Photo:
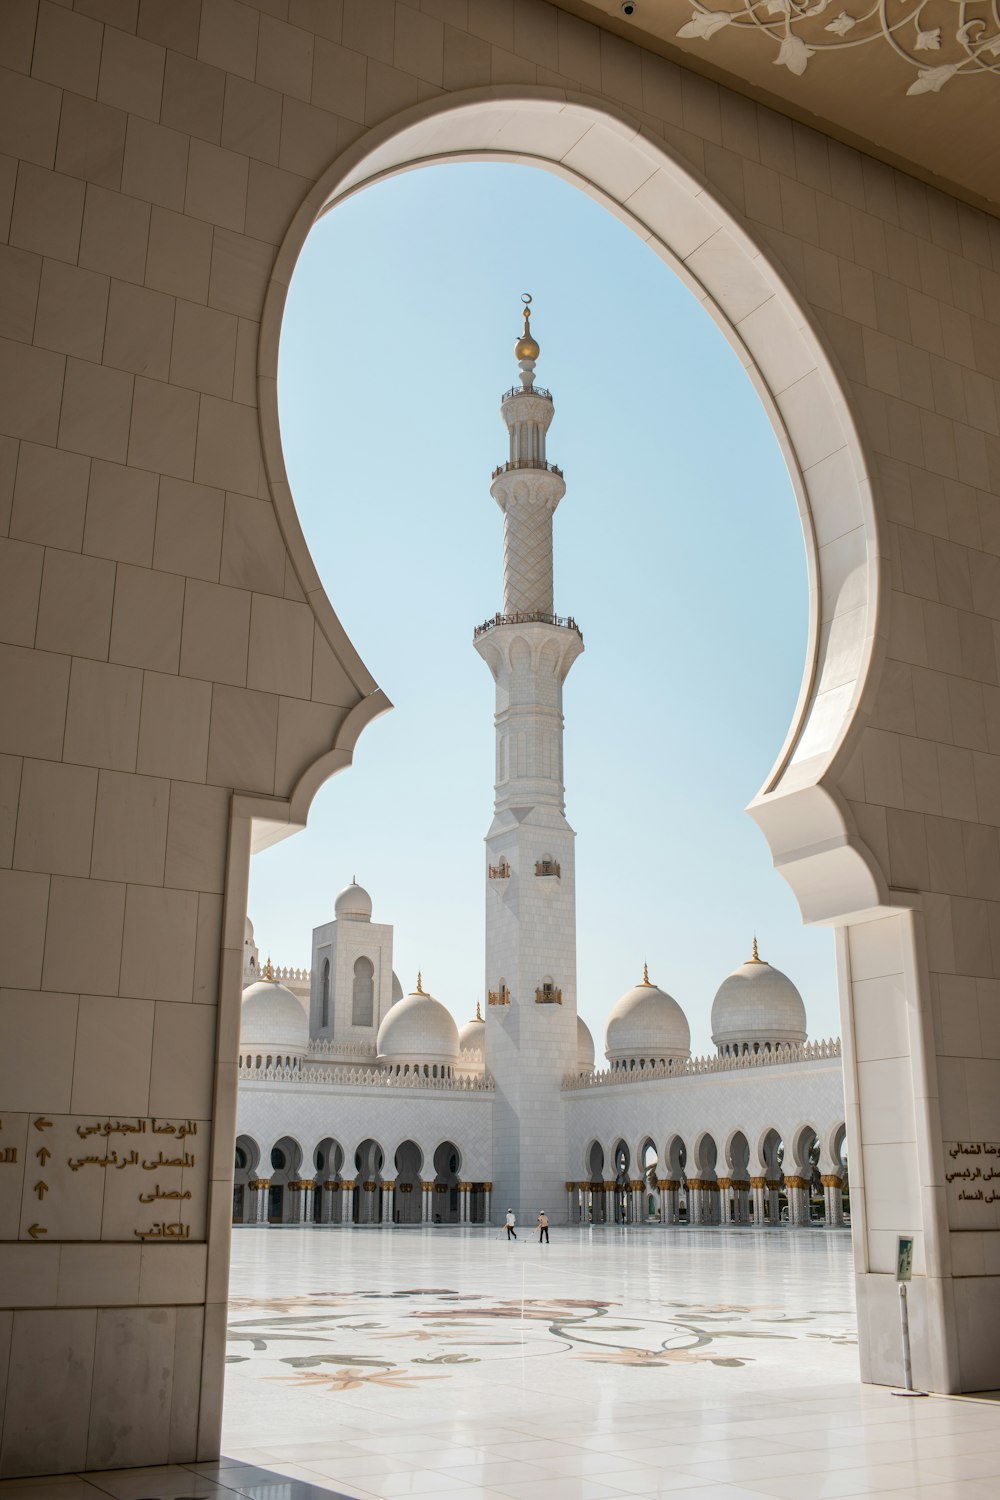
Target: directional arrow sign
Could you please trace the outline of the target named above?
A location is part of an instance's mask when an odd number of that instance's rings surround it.
[[[48,1184],[41,1180],[34,1185],[34,1189],[40,1201],[44,1198],[44,1194],[49,1190]]]
[[[34,1239],[36,1239],[41,1235],[47,1234],[47,1228],[36,1223],[29,1226],[27,1233]]]
[[[52,1127],[52,1121],[43,1116],[39,1116],[34,1121],[34,1127],[40,1131]]]
[[[51,1155],[51,1153],[48,1148],[43,1147],[36,1153],[36,1157],[44,1168],[44,1166]]]

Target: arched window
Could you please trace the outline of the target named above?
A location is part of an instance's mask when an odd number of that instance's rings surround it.
[[[322,966],[321,987],[321,1011],[320,1024],[322,1028],[327,1028],[329,1024],[330,978],[330,964],[329,959],[325,959]]]
[[[374,1007],[374,967],[370,959],[363,957],[357,960],[354,967],[352,1021],[353,1026],[371,1027],[373,1023]]]

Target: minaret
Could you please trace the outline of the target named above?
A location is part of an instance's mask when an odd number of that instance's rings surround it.
[[[539,347],[530,330],[530,296],[524,296],[524,333],[515,346],[521,382],[502,397],[501,412],[509,434],[509,460],[494,471],[490,492],[504,515],[504,610],[476,630],[474,643],[496,680],[496,770],[494,818],[486,839],[486,1066],[496,1086],[494,1133],[494,1203],[501,1216],[511,1206],[522,1223],[544,1209],[554,1223],[566,1219],[565,1130],[561,1083],[577,1067],[574,834],[564,814],[562,686],[584,645],[576,622],[553,614],[552,521],[566,488],[561,470],[546,460],[546,435],[554,413],[551,394],[533,383]]]

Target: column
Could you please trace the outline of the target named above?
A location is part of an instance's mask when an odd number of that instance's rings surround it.
[[[780,1220],[779,1192],[782,1186],[782,1178],[765,1179],[767,1194],[768,1222],[773,1227],[778,1227]]]
[[[469,1211],[471,1184],[470,1182],[459,1182],[458,1186],[459,1200],[459,1215],[460,1223],[465,1224],[469,1223]]]
[[[753,1210],[753,1219],[755,1227],[762,1227],[765,1223],[765,1208],[766,1178],[762,1176],[754,1176],[749,1179]]]
[[[715,1198],[717,1212],[715,1221],[724,1225],[730,1223],[730,1204],[732,1197],[732,1180],[728,1178],[719,1178],[717,1184],[717,1192]]]
[[[253,1203],[252,1222],[263,1225],[268,1223],[267,1215],[268,1193],[270,1186],[270,1179],[254,1179],[249,1184],[255,1195]]]
[[[687,1216],[689,1225],[701,1225],[702,1219],[701,1180],[688,1178],[686,1183],[687,1193]]]
[[[293,1222],[300,1226],[311,1223],[311,1209],[313,1202],[313,1194],[315,1187],[315,1181],[310,1179],[300,1179],[288,1185],[293,1192],[292,1209]]]
[[[809,1180],[799,1176],[785,1175],[785,1184],[789,1207],[789,1223],[795,1227],[803,1227],[808,1225],[809,1219],[808,1198]]]
[[[346,1225],[353,1225],[354,1220],[353,1211],[353,1196],[356,1185],[356,1180],[346,1179],[341,1181],[341,1201],[342,1223]]]
[[[672,1179],[661,1179],[658,1183],[661,1193],[661,1204],[662,1222],[667,1224],[674,1225],[678,1222],[678,1201],[680,1181]]]
[[[394,1221],[394,1213],[393,1213],[395,1182],[390,1180],[382,1182],[382,1223],[391,1225]]]
[[[565,1185],[567,1194],[567,1225],[571,1226],[578,1222],[579,1216],[579,1212],[576,1199],[577,1189],[577,1183],[567,1181]]]
[[[427,1224],[432,1223],[432,1207],[434,1183],[432,1182],[421,1182],[422,1200],[422,1223]]]
[[[843,1204],[843,1183],[839,1174],[828,1174],[821,1177],[821,1181],[824,1188],[826,1211],[826,1223],[828,1227],[842,1227],[844,1223]]]
[[[746,1179],[734,1179],[731,1184],[733,1194],[735,1222],[744,1225],[749,1224],[749,1196],[750,1182]]]
[[[493,1185],[491,1181],[483,1184],[484,1200],[484,1222],[488,1225],[491,1221],[491,1197]]]
[[[603,1222],[615,1224],[615,1205],[616,1183],[605,1181],[603,1185]]]

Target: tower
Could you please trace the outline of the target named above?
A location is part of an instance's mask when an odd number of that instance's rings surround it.
[[[577,1051],[574,834],[564,812],[562,689],[567,674],[584,645],[575,621],[553,613],[552,525],[554,513],[566,490],[561,470],[546,460],[546,436],[554,411],[551,394],[533,383],[539,347],[530,330],[530,297],[524,297],[524,333],[515,346],[521,382],[502,397],[501,413],[509,434],[509,459],[494,471],[490,492],[504,515],[504,610],[475,630],[474,645],[496,679],[496,773],[494,817],[486,838],[486,1065],[495,1082],[494,1166],[495,1202],[501,1214],[510,1206],[523,1219],[544,1209],[555,1223],[565,1216],[565,1129],[560,1087],[565,1076],[575,1070]]]

